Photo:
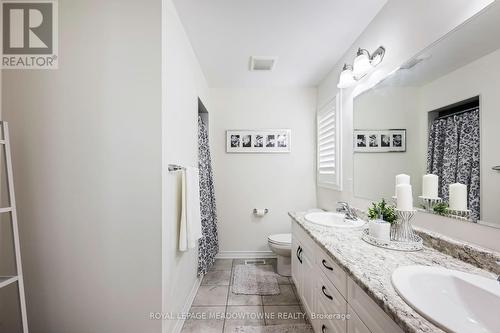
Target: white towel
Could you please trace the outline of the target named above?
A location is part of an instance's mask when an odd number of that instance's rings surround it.
[[[196,168],[188,168],[182,170],[181,209],[181,215],[179,241],[179,251],[185,251],[196,247],[197,242],[202,236],[200,205],[199,182],[199,170]]]

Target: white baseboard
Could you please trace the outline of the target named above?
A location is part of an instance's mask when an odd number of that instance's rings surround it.
[[[188,313],[191,307],[195,297],[201,284],[202,278],[204,277],[198,277],[195,281],[189,294],[184,304],[182,309],[182,313]],[[185,320],[186,319],[178,319],[176,322],[172,331],[174,333],[180,333],[184,324]]]
[[[257,258],[276,258],[276,254],[271,251],[222,251],[215,257],[218,259],[239,259],[250,258],[248,259]]]

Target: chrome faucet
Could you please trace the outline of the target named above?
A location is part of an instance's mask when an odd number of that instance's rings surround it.
[[[345,217],[346,219],[356,221],[357,219],[357,215],[355,211],[351,208],[347,202],[338,202],[336,203],[341,206],[338,209],[337,207],[337,212],[341,212],[345,214]]]

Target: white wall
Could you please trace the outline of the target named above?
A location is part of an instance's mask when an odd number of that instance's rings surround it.
[[[161,311],[161,0],[138,1],[124,0],[59,1],[60,65],[59,70],[5,70],[2,74],[2,118],[10,123],[16,195],[17,199],[30,332],[36,333],[123,332],[160,332],[161,322],[149,320],[149,311]]]
[[[199,96],[209,111],[211,111],[208,99],[208,88],[205,78],[173,4],[171,0],[165,0],[166,27],[164,25],[166,48],[164,68],[165,72],[164,91],[165,101],[163,115],[163,142],[164,162],[163,170],[166,172],[167,164],[176,164],[184,166],[198,166],[198,125],[197,121]],[[178,252],[179,221],[180,215],[180,173],[164,173],[163,186],[164,199],[163,204],[163,232],[164,246],[163,250],[164,276],[163,282],[165,289],[163,311],[177,313],[189,309],[184,308],[189,302],[189,296],[197,281],[197,249],[193,249],[187,252]],[[173,332],[175,326],[177,330],[182,323],[167,319],[164,323],[164,332]]]
[[[356,87],[343,90],[342,95],[343,161],[343,182],[344,190],[340,192],[321,188],[317,188],[318,206],[322,208],[331,209],[335,208],[335,202],[339,200],[349,201],[355,206],[363,209],[370,205],[369,201],[357,198],[353,195],[352,186],[353,163],[352,152],[353,143],[352,138],[353,97],[372,86],[414,55],[440,38],[489,4],[491,0],[470,1],[466,0],[442,0],[438,1],[428,0],[417,1],[405,0],[389,0],[387,4],[374,19],[337,64],[321,83],[318,88],[318,104],[322,104],[337,93],[336,86],[340,72],[344,63],[352,63],[358,47],[374,50],[381,45],[385,46],[387,50],[384,60],[371,75],[362,80]],[[422,219],[417,218],[416,223],[460,239],[469,240],[488,247],[500,249],[497,239],[496,230],[489,232],[490,228],[485,228],[475,225],[466,226],[467,232],[462,232],[463,228],[454,228],[455,223],[428,223],[424,214]],[[469,236],[471,232],[478,236]]]
[[[222,254],[244,255],[258,251],[269,251],[267,244],[267,236],[274,233],[287,233],[292,231],[287,211],[305,209],[315,206],[315,127],[316,89],[312,88],[271,88],[269,89],[211,89],[211,132],[216,194],[219,222],[220,249]],[[225,131],[233,129],[265,129],[267,128],[290,128],[292,132],[292,152],[288,154],[226,154],[225,149]],[[252,212],[254,208],[269,208],[270,212],[263,218],[254,217]]]
[[[498,127],[500,123],[500,81],[497,76],[500,71],[500,49],[473,62],[426,85],[421,90],[421,98],[423,122],[427,122],[427,112],[480,94],[481,147],[481,219],[487,222],[500,223],[500,207],[498,203],[500,196],[500,179],[498,171],[491,170],[493,166],[500,164],[500,156],[498,144]]]

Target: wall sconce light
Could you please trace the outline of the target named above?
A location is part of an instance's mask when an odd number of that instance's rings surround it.
[[[347,88],[352,86],[357,82],[354,77],[353,70],[353,66],[345,64],[344,63],[343,71],[342,69],[337,87],[341,89]]]
[[[365,49],[358,48],[357,55],[352,66],[345,64],[341,73],[337,87],[341,89],[351,87],[359,80],[369,73],[373,68],[380,64],[385,54],[385,49],[382,45],[371,54]]]

